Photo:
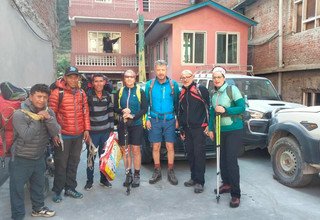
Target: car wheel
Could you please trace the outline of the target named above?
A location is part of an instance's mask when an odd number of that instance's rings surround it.
[[[144,133],[141,148],[141,163],[144,164],[148,164],[152,162],[152,147],[149,141],[148,136],[148,131],[146,130],[144,130]]]
[[[295,139],[288,137],[283,137],[276,141],[276,142],[271,153],[271,159],[274,172],[276,177],[279,182],[287,186],[292,187],[301,187],[306,185],[310,183],[312,179],[313,175],[307,174],[309,175],[303,174],[303,170],[306,164],[300,150],[299,145]]]

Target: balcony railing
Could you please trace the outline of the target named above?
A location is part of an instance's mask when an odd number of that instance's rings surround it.
[[[75,65],[78,66],[94,66],[115,67],[138,67],[139,63],[138,61],[138,57],[136,54],[132,55],[109,54],[75,54]],[[148,66],[147,60],[146,62],[146,66]]]

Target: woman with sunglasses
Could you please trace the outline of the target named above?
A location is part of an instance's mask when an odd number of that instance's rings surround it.
[[[120,118],[118,126],[118,133],[119,143],[121,147],[123,155],[124,161],[125,166],[131,177],[132,183],[132,187],[138,187],[140,184],[140,178],[141,158],[140,145],[142,144],[143,136],[143,121],[142,119],[147,110],[147,106],[146,97],[144,91],[136,84],[136,80],[137,74],[132,70],[128,70],[124,73],[123,78],[124,86],[120,88],[116,95],[114,100],[115,104],[114,106],[115,112],[119,114]],[[128,135],[128,147],[129,148],[125,149],[125,128],[127,129]],[[131,150],[133,155],[134,174],[132,179],[132,173],[131,168],[132,164],[131,155]],[[128,156],[124,156],[126,149]]]

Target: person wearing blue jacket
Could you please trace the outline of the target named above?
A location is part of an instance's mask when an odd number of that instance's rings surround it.
[[[149,132],[149,139],[152,144],[153,149],[154,171],[153,175],[149,180],[150,185],[157,182],[162,178],[160,160],[160,153],[161,143],[163,140],[163,136],[166,144],[168,164],[168,170],[167,174],[169,182],[173,185],[177,185],[178,181],[174,172],[174,151],[175,133],[175,129],[178,128],[178,123],[176,119],[178,108],[179,87],[177,82],[167,77],[167,63],[163,60],[157,60],[155,63],[156,78],[149,80],[146,84],[146,89],[145,89],[147,101],[149,105],[148,117],[146,125]]]
[[[240,203],[240,198],[241,194],[240,187],[240,178],[238,162],[237,158],[239,151],[243,146],[243,142],[242,138],[243,134],[243,121],[241,115],[245,110],[245,101],[236,85],[229,85],[225,80],[225,76],[226,72],[224,68],[220,67],[215,67],[212,71],[213,80],[215,91],[212,97],[212,107],[210,111],[209,136],[212,140],[214,138],[213,129],[213,125],[214,119],[217,114],[221,114],[221,148],[220,162],[221,172],[221,176],[223,184],[219,187],[219,191],[221,194],[230,192],[232,198],[230,202],[230,207],[238,207]],[[232,97],[229,97],[228,92],[228,87],[231,87]]]

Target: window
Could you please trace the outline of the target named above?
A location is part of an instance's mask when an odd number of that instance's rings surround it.
[[[88,34],[88,52],[97,53],[103,53],[103,37],[109,37],[111,40],[116,39],[121,36],[120,33],[112,32],[105,32],[93,31],[89,31]],[[114,53],[120,53],[121,51],[121,38],[116,41],[118,42],[113,43],[113,48],[112,46],[113,52]]]
[[[168,38],[164,38],[163,41],[163,55],[164,59],[168,64]]]
[[[112,3],[112,0],[95,0],[95,2],[104,3]]]
[[[295,0],[295,23],[296,21],[295,28],[295,32],[299,32],[315,28],[320,26],[320,0]]]
[[[149,12],[150,10],[150,1],[148,0],[143,0],[143,11],[145,12]]]
[[[320,105],[320,92],[318,91],[309,90],[305,90],[303,93],[303,104],[307,106],[316,106]]]
[[[218,64],[237,64],[238,62],[238,43],[239,39],[238,34],[224,33],[218,33],[217,36],[217,44],[216,49],[217,47],[217,53],[216,55]]]
[[[201,32],[185,32],[184,34],[183,32],[182,47],[182,63],[200,64],[204,63],[205,45],[205,33]]]
[[[159,41],[156,45],[156,60],[160,60],[160,43]]]

